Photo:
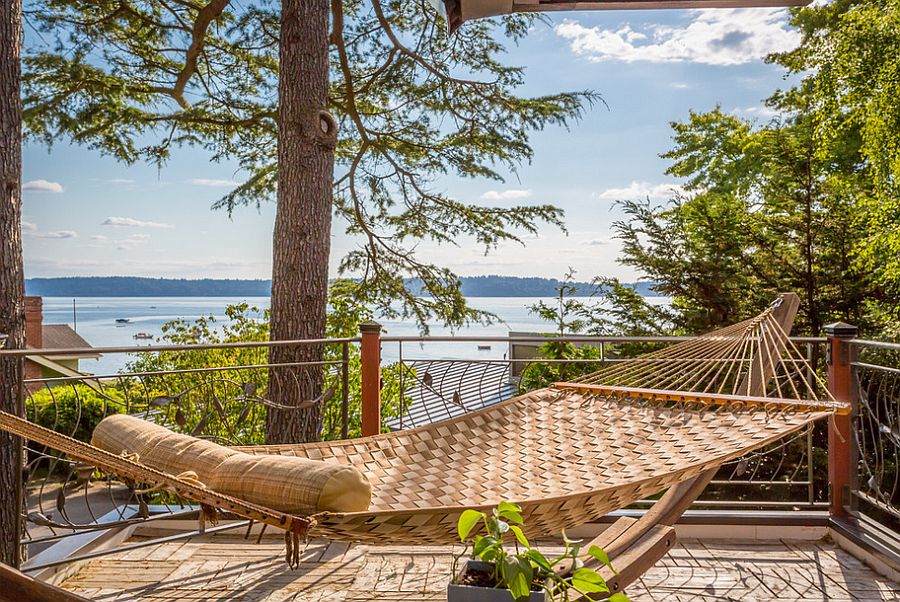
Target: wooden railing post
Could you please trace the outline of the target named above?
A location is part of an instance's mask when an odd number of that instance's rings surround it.
[[[851,414],[833,415],[828,421],[828,468],[830,488],[830,505],[829,512],[832,517],[847,517],[846,507],[850,502],[849,490],[856,479],[857,464],[853,428],[853,420],[856,414],[854,382],[852,368],[855,352],[849,341],[858,335],[857,327],[841,322],[823,327],[828,338],[826,353],[828,373],[828,387],[835,400],[852,404],[853,408]]]
[[[380,371],[381,357],[381,325],[373,321],[360,323],[359,327],[362,336],[361,349],[361,428],[362,436],[376,435],[380,432],[381,424],[380,406],[381,375]]]

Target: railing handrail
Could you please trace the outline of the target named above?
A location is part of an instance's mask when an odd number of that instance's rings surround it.
[[[698,338],[691,336],[626,336],[558,335],[549,333],[542,336],[455,336],[451,335],[441,336],[383,336],[379,339],[384,343],[407,342],[487,342],[510,343],[567,341],[615,343],[670,342],[678,342]],[[828,339],[824,337],[790,337],[791,340],[797,343],[825,343]]]
[[[879,341],[863,339],[853,339],[847,342],[853,346],[864,347],[871,347],[894,350],[900,351],[900,343],[885,341]]]
[[[108,347],[0,349],[0,357],[18,357],[32,355],[48,357],[72,355],[88,355],[122,353],[152,353],[157,352],[226,349],[278,347],[320,344],[340,344],[361,343],[361,337],[307,339],[276,341],[154,345],[114,346]],[[558,335],[550,333],[545,335],[525,336],[380,336],[381,343],[475,342],[516,343],[568,341],[606,343],[657,343],[685,341],[696,337],[684,336],[626,336]],[[828,339],[821,337],[790,337],[796,343],[824,343]],[[869,343],[880,346],[891,344],[872,341],[853,340],[854,343]]]
[[[119,353],[146,353],[151,352],[203,350],[241,348],[281,347],[288,346],[322,344],[340,344],[357,343],[361,340],[358,336],[349,338],[313,339],[274,341],[262,341],[223,343],[185,344],[109,347],[67,348],[46,349],[42,348],[14,349],[0,349],[0,357],[5,356],[17,357],[21,356],[36,355],[48,357],[61,355]]]

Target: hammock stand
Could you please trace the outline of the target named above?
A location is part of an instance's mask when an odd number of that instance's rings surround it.
[[[138,483],[151,485],[205,505],[285,530],[289,564],[298,558],[300,541],[309,535],[373,544],[450,543],[457,541],[456,521],[466,508],[489,509],[504,499],[521,505],[529,538],[554,535],[667,489],[667,493],[641,519],[621,518],[594,541],[606,550],[620,574],[607,576],[615,593],[637,578],[675,543],[673,525],[723,464],[780,439],[816,420],[848,408],[830,398],[816,378],[807,379],[808,366],[787,336],[800,301],[795,295],[787,294],[756,318],[633,359],[622,361],[570,383],[557,383],[463,416],[415,429],[353,440],[292,445],[249,446],[235,448],[251,454],[283,454],[354,465],[373,483],[373,503],[368,511],[295,516],[233,498],[0,412],[1,428]]]

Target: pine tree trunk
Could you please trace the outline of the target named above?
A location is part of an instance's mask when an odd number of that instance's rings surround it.
[[[283,0],[280,39],[278,174],[278,205],[274,232],[271,325],[271,340],[320,339],[324,337],[329,264],[334,150],[337,126],[327,110],[329,31],[329,0]],[[274,368],[270,370],[269,398],[276,403],[291,406],[314,400],[322,394],[323,371],[321,366]],[[273,443],[316,440],[321,429],[321,407],[315,406],[305,410],[268,408],[267,437]],[[274,347],[269,354],[271,363],[322,361],[322,345]]]
[[[8,335],[6,348],[24,348],[24,323],[25,325],[21,229],[21,144],[20,55],[22,12],[21,0],[0,0],[0,332]],[[22,481],[22,441],[0,430],[0,562],[18,567],[18,545],[21,537]],[[0,410],[22,415],[20,388],[22,376],[19,358],[0,358]]]

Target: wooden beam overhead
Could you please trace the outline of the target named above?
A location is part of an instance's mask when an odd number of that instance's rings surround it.
[[[748,8],[806,6],[812,0],[580,0],[576,1],[568,0],[430,0],[433,5],[444,15],[452,32],[464,22],[470,20],[519,12],[539,11],[544,12],[596,10],[650,10],[673,9],[728,8]]]

